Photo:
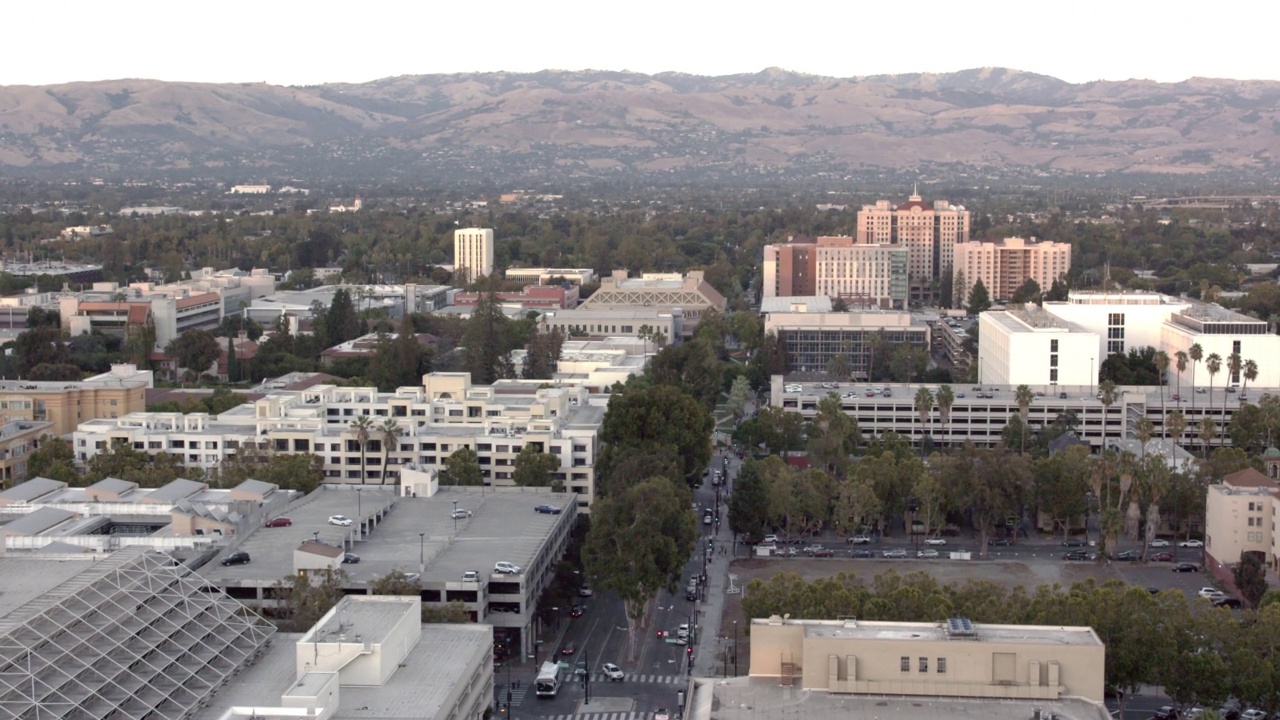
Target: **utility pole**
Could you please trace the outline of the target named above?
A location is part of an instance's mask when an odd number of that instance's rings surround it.
[[[583,678],[584,688],[584,705],[590,703],[590,688],[591,666],[589,660],[588,652],[586,646],[583,649],[583,660],[585,668],[585,673]]]

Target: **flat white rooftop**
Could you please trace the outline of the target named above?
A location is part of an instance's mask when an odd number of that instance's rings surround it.
[[[949,623],[923,623],[840,620],[784,620],[776,617],[768,619],[753,619],[752,625],[803,625],[805,637],[820,637],[871,640],[907,640],[936,641],[943,640],[987,642],[1094,646],[1103,644],[1090,627],[979,624],[964,621]]]

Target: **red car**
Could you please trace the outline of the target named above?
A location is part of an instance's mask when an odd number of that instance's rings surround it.
[[[292,525],[291,519],[284,517],[275,517],[265,522],[264,526],[269,528],[282,527],[287,527]]]
[[[1161,553],[1156,553],[1149,556],[1148,561],[1153,562],[1171,562],[1174,560],[1172,553],[1166,552],[1159,552]]]

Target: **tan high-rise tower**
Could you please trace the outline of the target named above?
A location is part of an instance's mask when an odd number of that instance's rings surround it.
[[[894,207],[888,200],[880,200],[876,204],[864,206],[857,216],[857,243],[862,244],[892,244],[905,246],[909,250],[908,273],[910,280],[910,301],[915,302],[937,302],[940,298],[940,286],[951,277],[955,245],[969,240],[970,213],[962,207],[943,200],[925,203],[918,194],[913,194],[906,203]]]
[[[480,276],[489,276],[493,273],[494,251],[494,235],[492,229],[482,228],[461,228],[454,231],[454,247],[455,283],[468,283]]]

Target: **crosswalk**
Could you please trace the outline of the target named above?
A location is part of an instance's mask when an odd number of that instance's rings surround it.
[[[540,716],[541,720],[651,720],[654,712],[650,711],[643,712],[635,711],[629,712],[608,712],[550,715]]]
[[[689,680],[685,676],[677,675],[655,674],[625,674],[622,682],[660,683],[661,684],[680,684],[685,683]],[[610,681],[608,677],[602,673],[593,673],[592,678],[592,684],[617,682],[619,681]]]

